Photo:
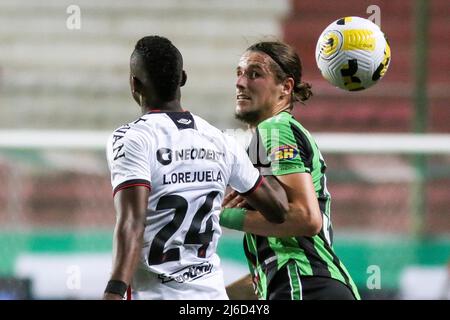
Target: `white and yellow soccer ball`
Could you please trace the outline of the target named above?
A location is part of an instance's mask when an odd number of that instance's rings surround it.
[[[324,78],[333,85],[342,89],[350,91],[357,91],[366,89],[372,86],[380,80],[385,74],[389,66],[391,58],[391,53],[390,48],[385,36],[379,27],[369,20],[358,17],[345,17],[335,21],[325,28],[318,40],[316,48],[316,62]]]

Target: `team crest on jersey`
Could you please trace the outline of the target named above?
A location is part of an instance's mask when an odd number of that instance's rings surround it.
[[[277,148],[273,150],[269,157],[270,161],[289,160],[294,158],[298,155],[299,151],[295,148],[293,146],[285,145]]]
[[[179,123],[185,125],[189,125],[192,121],[193,120],[182,118],[176,121]]]
[[[207,274],[211,273],[213,266],[210,262],[203,263],[189,266],[174,272],[168,275],[166,274],[158,274],[158,278],[162,280],[162,283],[166,283],[168,282],[175,281],[178,283],[182,283],[189,282],[202,277]]]

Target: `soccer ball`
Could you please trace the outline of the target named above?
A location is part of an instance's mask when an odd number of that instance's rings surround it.
[[[320,36],[316,48],[316,62],[324,78],[333,85],[342,89],[350,91],[356,91],[363,90],[372,86],[386,74],[391,58],[391,54],[389,44],[383,33],[377,25],[366,19],[358,17],[346,17],[337,20],[327,26]]]

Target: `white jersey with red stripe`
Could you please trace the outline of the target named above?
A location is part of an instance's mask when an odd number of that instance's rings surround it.
[[[114,194],[120,190],[132,186],[147,186],[151,191],[148,201],[143,244],[140,262],[132,282],[132,288],[136,297],[158,299],[226,299],[219,257],[216,253],[217,243],[221,233],[219,222],[219,216],[226,186],[230,185],[235,190],[241,193],[249,192],[258,185],[261,180],[258,171],[254,168],[245,151],[235,140],[199,117],[188,112],[150,112],[132,122],[117,129],[111,136],[107,146],[107,154]]]

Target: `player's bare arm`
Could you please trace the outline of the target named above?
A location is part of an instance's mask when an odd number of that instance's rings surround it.
[[[252,207],[259,211],[264,218],[272,223],[277,224],[282,223],[286,218],[287,212],[289,208],[288,199],[286,193],[281,185],[276,180],[276,178],[268,177],[263,179],[260,186],[250,193],[242,195],[242,198],[246,200]]]
[[[247,210],[243,224],[243,231],[264,236],[274,236],[278,237],[293,236],[313,236],[319,233],[322,227],[322,217],[314,189],[311,175],[307,173],[297,173],[285,175],[277,176],[279,182],[285,191],[289,202],[289,209],[284,222],[280,224],[275,224],[267,221],[260,212],[253,210]],[[244,207],[246,204],[237,193],[227,195],[223,204],[225,208],[232,207]],[[273,180],[268,177],[266,179],[273,184]]]
[[[113,266],[111,280],[121,281],[127,285],[129,285],[135,269],[138,262],[142,245],[146,207],[150,191],[147,187],[139,186],[134,186],[118,191],[114,197],[114,204],[116,212],[116,226],[114,231],[113,246]],[[104,299],[113,300],[119,300],[123,299],[122,295],[111,293],[105,293]]]
[[[247,273],[247,275],[235,281],[226,287],[228,297],[232,300],[257,300],[257,296],[253,288],[252,279],[251,275]]]

